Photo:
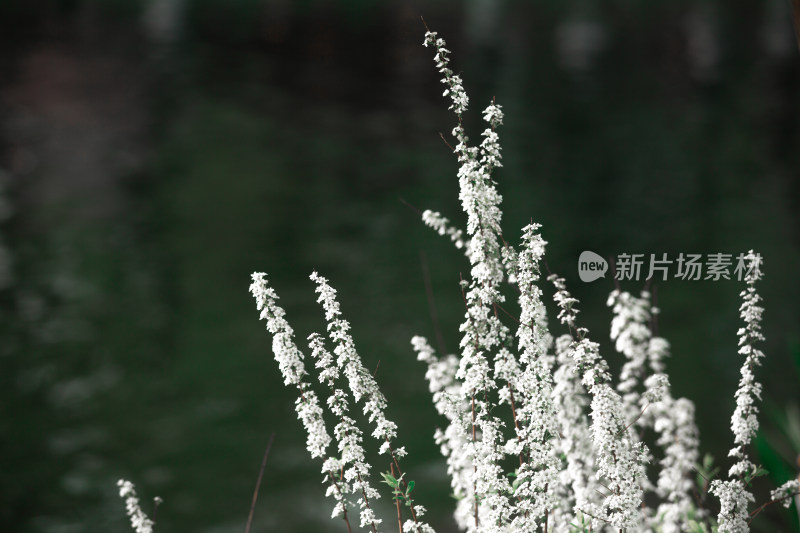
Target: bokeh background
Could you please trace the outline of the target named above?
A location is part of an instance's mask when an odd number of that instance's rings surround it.
[[[3,532],[62,533],[130,530],[114,485],[121,476],[135,481],[147,511],[154,495],[162,496],[157,532],[243,532],[265,444],[276,433],[255,513],[253,532],[345,531],[343,523],[327,520],[331,509],[293,410],[294,394],[282,386],[267,334],[247,290],[251,271],[267,271],[301,340],[325,327],[308,274],[316,268],[334,283],[364,360],[377,374],[410,455],[405,464],[438,531],[453,531],[448,481],[431,434],[439,421],[408,340],[414,333],[437,337],[424,284],[427,270],[444,344],[456,349],[463,307],[457,281],[468,265],[454,248],[423,225],[411,207],[436,209],[463,226],[457,195],[456,161],[440,137],[454,126],[428,49],[424,48],[421,16],[447,40],[473,103],[466,124],[474,139],[482,130],[479,111],[495,96],[507,114],[500,134],[506,163],[496,176],[505,199],[505,237],[515,243],[528,220],[542,222],[549,268],[565,276],[582,309],[581,316],[615,368],[621,363],[607,339],[610,311],[604,304],[612,279],[585,284],[577,279],[577,255],[588,248],[606,256],[622,253],[739,253],[755,247],[765,257],[765,364],[757,373],[766,385],[757,451],[771,475],[756,484],[762,502],[769,487],[797,475],[800,429],[800,63],[789,1],[781,0],[426,1],[298,0],[6,0],[0,3],[0,518]],[[729,423],[741,360],[736,352],[739,282],[669,281],[656,284],[660,333],[673,343],[669,369],[676,393],[695,400],[704,448],[728,468]],[[796,511],[771,508],[753,524],[757,531],[798,531]],[[644,282],[627,282],[623,287],[638,292]]]

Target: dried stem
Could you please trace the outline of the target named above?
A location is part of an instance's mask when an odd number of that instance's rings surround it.
[[[768,501],[761,505],[761,506],[750,513],[750,518],[748,522],[748,526],[752,521],[752,520],[766,508],[771,505],[782,501],[800,495],[799,491],[794,493],[787,494],[780,498]]]
[[[258,497],[259,489],[261,485],[267,461],[275,436],[275,432],[272,432],[268,441],[263,457],[252,499],[251,506],[246,526],[245,533],[249,533],[251,526],[257,499]]]
[[[424,251],[420,249],[420,258],[429,310],[433,324],[440,352],[443,355],[447,354],[447,350],[444,341],[444,339],[440,325],[433,292],[427,257]]]
[[[408,482],[404,478],[404,473],[401,468],[397,459],[395,451],[392,446],[390,441],[385,438],[385,441],[388,445],[394,468],[391,470],[397,469],[397,476],[395,476],[397,480],[408,488]],[[414,506],[413,504],[409,505],[409,506],[413,521],[417,526],[417,531],[420,531]]]
[[[398,527],[398,533],[402,533],[402,518],[401,514],[400,501],[399,499],[395,499],[397,513]],[[392,475],[397,478],[395,469],[394,464],[390,463],[390,471]]]
[[[352,531],[348,516],[347,515],[347,509],[345,503],[345,499],[338,484],[330,471],[329,476],[333,485],[337,491],[337,492],[341,498],[342,504],[343,514],[343,518],[347,526],[349,533],[352,533]]]

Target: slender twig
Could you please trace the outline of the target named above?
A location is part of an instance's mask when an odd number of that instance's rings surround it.
[[[419,251],[426,294],[429,310],[433,324],[436,337],[440,352],[443,356],[447,354],[447,350],[445,344],[439,320],[432,287],[430,272],[428,266],[427,256],[423,250]]]
[[[582,509],[577,509],[575,510],[590,517],[603,522],[609,524],[611,523],[607,520],[602,518],[594,515]]]
[[[617,433],[617,436],[620,436],[639,420],[646,410],[648,406],[649,408],[650,403],[647,403],[643,408],[639,414],[627,425]]]
[[[347,508],[345,499],[338,484],[330,471],[329,476],[334,487],[341,498],[343,514],[343,518],[347,526],[348,532],[352,533],[351,527],[347,513]],[[340,470],[340,481],[344,475]]]
[[[404,198],[400,197],[399,199],[401,203],[402,203],[413,211],[419,216],[421,217],[424,213],[419,209],[404,199]]]
[[[508,311],[501,305],[498,303],[493,304],[502,311],[513,320],[517,323],[520,324],[520,320]]]
[[[371,508],[366,492],[364,488],[362,488],[361,491],[365,507],[371,510]],[[364,482],[362,477],[360,473],[356,475],[359,483],[362,487]],[[373,533],[377,533],[377,530],[375,522],[371,522],[371,526]]]
[[[654,337],[658,336],[658,313],[651,313],[651,335]],[[652,294],[652,308],[657,308],[658,302],[658,286],[654,284]]]
[[[800,0],[793,0],[793,19],[798,47],[800,50]]]
[[[445,144],[450,148],[450,150],[454,152],[455,150],[451,145],[445,138],[443,134],[440,132],[438,132],[440,137]]]
[[[613,279],[615,287],[616,290],[621,292],[621,288],[617,274],[616,265],[613,256],[609,256],[609,263],[613,272],[614,276]]]
[[[475,408],[475,398],[474,391],[473,389],[471,401],[472,423],[472,441],[474,447],[476,440],[476,428],[475,421],[476,417]],[[473,484],[474,510],[474,514],[475,526],[478,527],[479,523],[479,513],[477,491],[476,481]],[[473,470],[475,474],[477,472],[477,468],[475,464],[473,464]]]
[[[516,408],[515,401],[513,393],[513,387],[509,384],[510,405],[511,407],[513,422],[516,430],[517,436],[517,441],[522,444],[522,440],[520,434],[521,432],[516,413]],[[520,468],[524,465],[523,453],[522,450],[519,455]]]
[[[748,526],[755,517],[767,507],[773,504],[798,495],[800,493],[794,492],[796,493],[791,493],[783,496],[783,497],[777,499],[771,500],[761,505],[761,506],[750,513],[750,519],[748,522]]]
[[[361,487],[362,485],[361,494],[364,502],[364,506],[368,509],[372,509],[371,508],[365,489],[363,487],[364,482],[362,477],[360,473],[357,473],[357,478]],[[372,522],[371,525],[373,533],[377,533],[375,522]],[[340,417],[340,421],[344,422],[344,413]],[[343,466],[341,472],[340,477],[343,477]],[[347,522],[346,511],[345,511],[345,519]],[[345,432],[346,437],[350,432]],[[343,507],[344,509],[344,502]],[[349,521],[348,526],[349,528]]]
[[[162,500],[160,497],[156,496],[154,499],[154,507],[151,520],[153,523],[153,531],[155,531],[155,527],[156,523],[157,513],[159,506],[162,502]]]
[[[245,533],[249,533],[251,526],[257,499],[267,461],[275,436],[275,432],[272,432],[266,447],[261,464],[256,486],[253,495],[249,514],[246,526]]]
[[[471,396],[472,435],[473,447],[476,442],[476,422],[475,399],[475,392],[473,388]],[[478,527],[479,523],[479,511],[478,506],[477,485],[475,481],[473,484],[474,512],[475,527]],[[461,284],[460,284],[463,303],[468,311],[469,309],[465,295],[463,285],[463,275],[460,273]],[[477,468],[473,461],[473,472],[477,473]],[[476,334],[476,351],[478,347],[477,345],[478,340]],[[469,320],[471,323],[471,316]]]
[[[388,439],[384,437],[385,442],[388,446],[391,457],[393,462],[393,466],[397,469],[397,474],[396,479],[408,489],[408,481],[404,479],[405,475],[401,468],[394,449]],[[412,518],[417,527],[417,532],[420,532],[419,524],[417,518],[417,514],[413,503],[410,503],[409,506]]]
[[[395,500],[397,512],[398,526],[398,533],[402,533],[402,520],[400,504],[400,500],[396,498]],[[394,464],[390,463],[390,471],[392,476],[396,476]]]
[[[546,511],[545,514],[544,525],[543,529],[543,533],[548,533],[548,525],[549,511]],[[547,484],[545,487],[545,493],[547,490]]]
[[[644,283],[643,291],[649,291],[651,286],[652,284],[653,286],[653,277],[652,277],[645,279],[645,285]]]

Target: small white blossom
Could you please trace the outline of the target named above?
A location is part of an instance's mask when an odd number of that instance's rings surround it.
[[[377,518],[374,513],[372,509],[367,507],[362,509],[360,513],[360,527],[362,528],[375,526],[376,527],[383,521]]]
[[[257,308],[261,313],[260,318],[267,321],[267,329],[273,336],[273,352],[286,385],[296,385],[300,394],[296,404],[296,411],[307,432],[307,447],[313,459],[325,457],[325,450],[331,442],[331,438],[326,429],[317,397],[303,380],[307,373],[304,366],[302,353],[293,341],[294,331],[285,319],[285,311],[277,304],[278,296],[268,284],[264,273],[253,273],[250,291],[256,299]]]
[[[735,446],[730,450],[729,455],[739,460],[730,468],[728,474],[733,480],[712,482],[711,492],[719,498],[721,510],[718,519],[720,533],[736,533],[748,531],[748,503],[754,501],[754,497],[747,489],[742,478],[756,472],[758,467],[748,457],[746,449],[758,430],[757,409],[754,403],[761,398],[761,384],[755,381],[754,368],[760,364],[764,354],[754,346],[756,342],[764,340],[760,325],[763,308],[758,305],[761,299],[755,290],[755,284],[761,277],[761,256],[751,251],[744,257],[750,266],[744,278],[748,287],[739,294],[743,300],[740,310],[740,315],[746,325],[738,331],[739,339],[739,353],[745,356],[739,387],[735,393],[736,407],[731,420]]]
[[[463,231],[451,225],[449,219],[441,215],[440,213],[428,210],[425,210],[422,215],[422,219],[425,224],[435,230],[441,236],[447,235],[459,250],[465,246]]]
[[[754,497],[746,489],[743,483],[739,480],[724,481],[718,480],[712,480],[709,491],[720,500],[720,510],[718,518],[718,533],[749,533],[748,516],[748,504],[754,502]]]
[[[470,408],[461,391],[462,385],[456,378],[458,360],[453,354],[441,359],[437,358],[433,349],[424,337],[416,336],[411,340],[418,359],[427,365],[426,376],[437,412],[448,420],[449,424],[444,431],[436,429],[435,440],[447,462],[447,472],[450,477],[453,494],[458,497],[454,517],[460,529],[467,529],[470,524],[474,524],[473,513],[475,502],[472,479],[473,467],[469,416]]]
[[[552,274],[549,278],[556,288],[554,299],[561,309],[559,316],[562,322],[574,329],[579,338],[571,346],[571,353],[578,372],[582,375],[582,383],[591,397],[591,424],[592,440],[598,476],[605,479],[609,493],[604,497],[598,513],[600,518],[614,527],[621,529],[637,527],[641,519],[640,507],[643,499],[643,485],[646,481],[645,464],[650,457],[647,448],[630,429],[622,398],[610,385],[610,375],[606,361],[600,356],[598,344],[589,340],[586,328],[575,328],[576,300],[567,292],[564,280]]]
[[[754,371],[755,367],[760,365],[764,356],[763,352],[754,346],[756,342],[764,340],[760,325],[763,308],[758,305],[761,299],[755,290],[755,284],[761,277],[761,257],[751,250],[745,258],[750,263],[750,269],[745,278],[748,286],[741,294],[743,302],[740,308],[741,318],[745,321],[745,326],[739,330],[739,353],[745,356],[745,361],[742,367],[739,387],[735,395],[737,406],[732,419],[732,427],[735,438],[734,442],[739,445],[744,446],[748,445],[758,430],[758,422],[756,416],[758,410],[755,406],[755,401],[761,398],[761,384],[755,381]]]
[[[385,417],[385,410],[387,403],[374,378],[364,366],[360,357],[356,350],[354,340],[349,334],[350,324],[342,318],[339,304],[336,298],[336,292],[328,283],[327,279],[315,272],[309,277],[315,282],[318,301],[324,308],[329,338],[335,345],[336,365],[338,369],[347,379],[349,388],[355,402],[363,401],[363,409],[369,422],[373,424],[372,436],[382,442],[379,452],[383,454],[390,454],[396,466],[399,459],[407,454],[402,446],[393,450],[391,443],[396,436],[397,425]],[[352,462],[352,466],[344,472],[344,477],[363,495],[361,517],[362,526],[369,523],[375,528],[380,522],[369,507],[366,501],[378,498],[380,494],[368,483],[370,465],[366,463],[361,442],[361,431],[348,416],[343,416],[335,431],[343,463]],[[324,363],[322,372],[326,370],[325,366],[333,364],[333,357],[328,355],[324,350],[318,348],[317,360]],[[416,504],[410,503],[412,516],[419,516]],[[340,409],[345,410],[347,402],[343,399],[345,395],[341,392]],[[321,345],[319,337],[312,336],[311,343],[317,346]],[[425,524],[415,519],[416,526],[421,529]]]
[[[117,484],[119,488],[119,493],[120,497],[125,499],[126,510],[131,522],[131,526],[136,533],[153,533],[154,522],[148,518],[140,506],[138,497],[135,490],[135,487],[132,482],[126,480],[120,479]],[[160,498],[156,498],[156,506],[161,500]]]
[[[791,505],[793,497],[797,497],[800,492],[800,481],[797,479],[793,479],[788,481],[775,490],[771,491],[770,497],[772,501],[780,501],[784,507],[788,508]]]

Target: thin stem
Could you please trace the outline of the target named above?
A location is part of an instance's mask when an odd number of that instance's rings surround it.
[[[518,442],[522,442],[520,435],[520,427],[517,419],[515,402],[513,392],[513,387],[511,383],[507,381],[510,398],[510,404],[512,413],[512,417],[516,432]],[[499,304],[495,303],[493,306],[494,315],[498,322],[500,321],[497,311]],[[520,451],[519,456],[520,466],[524,465],[523,453]],[[505,343],[501,340],[501,345],[505,348]],[[527,518],[527,511],[525,515]]]
[[[452,152],[456,151],[455,150],[445,138],[443,134],[440,131],[439,134],[443,142],[449,147]]]
[[[422,211],[413,205],[408,202],[403,198],[401,198],[403,197],[399,198],[400,202],[413,211],[419,216],[421,217],[423,213]]]
[[[154,507],[151,520],[153,523],[153,531],[155,531],[157,512],[159,507],[162,502],[161,498],[157,496],[157,497],[154,498]]]
[[[368,498],[366,494],[365,489],[362,488],[361,491],[364,502],[366,508],[371,510],[371,506],[370,506]],[[373,533],[377,533],[377,531],[376,526],[374,522],[371,522],[371,526]],[[357,476],[359,481],[362,485],[363,487],[363,480],[360,474],[360,472]]]
[[[632,426],[643,415],[650,403],[647,403],[643,408],[639,414],[626,426],[622,429],[621,429],[617,435],[618,436],[620,436]]]
[[[789,498],[792,498],[796,496],[800,493],[796,492],[795,493],[791,493],[783,496],[783,497],[773,500],[771,500],[763,504],[758,508],[750,513],[750,519],[748,522],[748,526],[752,522],[755,517],[767,507],[775,503],[780,502]]]
[[[800,48],[800,0],[793,0],[793,20],[796,33],[796,37],[798,45],[798,48]]]
[[[548,525],[549,511],[546,511],[544,521],[544,526],[543,531],[544,533],[548,533]],[[545,487],[545,492],[547,489],[547,487]]]
[[[615,289],[620,292],[621,292],[621,287],[619,281],[617,277],[616,265],[613,256],[609,256],[609,263],[614,274],[613,281],[614,281]]]
[[[389,447],[390,454],[392,458],[393,463],[393,467],[396,467],[397,471],[397,475],[396,477],[399,481],[401,483],[408,487],[408,482],[404,478],[404,474],[400,466],[393,448],[390,441],[385,437],[385,441]],[[417,531],[420,531],[415,509],[415,508],[412,502],[409,506],[413,521],[414,521],[417,526]]]
[[[440,352],[443,356],[447,354],[447,350],[444,341],[444,339],[440,325],[433,292],[427,257],[424,251],[420,249],[420,258],[429,310],[433,324]]]
[[[520,430],[517,418],[516,411],[515,402],[512,388],[509,383],[510,404],[511,406],[513,420],[514,424],[517,434],[517,441],[521,443]],[[519,455],[520,466],[523,466],[524,463],[522,451]]]
[[[398,533],[402,533],[402,521],[400,503],[400,499],[395,499],[396,507],[397,511],[398,527]],[[390,471],[392,476],[396,476],[394,464],[390,463]]]
[[[508,311],[501,305],[498,303],[493,304],[497,307],[513,320],[517,323],[520,324],[520,320]]]
[[[473,449],[476,441],[476,427],[475,423],[476,419],[475,406],[475,395],[473,390],[471,397],[472,430],[472,435]],[[474,508],[474,516],[476,529],[480,523],[479,522],[477,490],[477,482],[474,480],[473,486]],[[477,467],[473,462],[473,472],[477,474]]]
[[[257,499],[267,461],[275,436],[275,432],[272,432],[265,450],[257,480],[257,483],[253,495],[249,514],[246,526],[245,533],[249,533],[251,526]]]
[[[585,511],[585,510],[580,509],[576,509],[577,511],[590,517],[605,523],[610,524],[610,522],[600,517],[595,516],[590,513]]]
[[[329,471],[329,476],[333,485],[337,491],[341,499],[342,505],[343,514],[343,518],[347,526],[348,532],[352,533],[351,527],[347,513],[346,501],[342,493],[336,480]]]

